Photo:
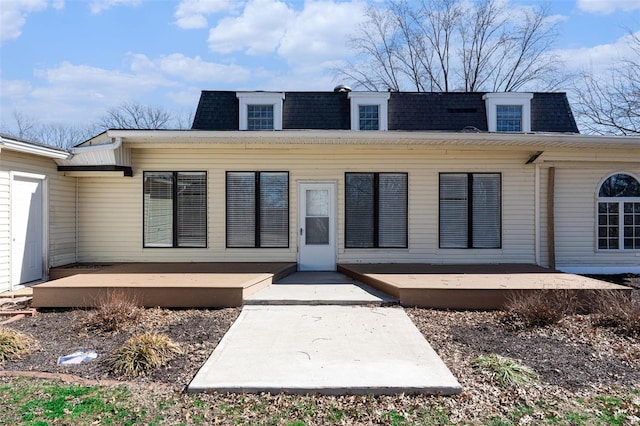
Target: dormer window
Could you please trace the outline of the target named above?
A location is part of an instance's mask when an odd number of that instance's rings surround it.
[[[285,95],[281,92],[237,92],[236,95],[239,100],[239,130],[282,130],[282,106]]]
[[[372,130],[380,130],[384,131],[388,130],[388,120],[387,116],[388,104],[388,100],[391,94],[387,92],[349,92],[348,97],[351,103],[350,112],[351,110],[351,130],[361,131]]]
[[[359,130],[379,130],[379,105],[359,105]]]
[[[522,105],[496,105],[496,131],[501,132],[522,132]]]
[[[247,107],[247,130],[274,130],[274,105],[259,105],[249,104]]]
[[[533,93],[510,93],[488,93],[483,96],[483,100],[485,100],[486,108],[488,130],[491,132],[531,132],[531,100],[533,97]]]

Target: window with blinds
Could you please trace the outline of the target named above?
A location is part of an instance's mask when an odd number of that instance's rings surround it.
[[[407,189],[408,177],[407,173],[345,173],[345,248],[407,248],[407,216],[408,194]]]
[[[439,187],[439,230],[440,248],[501,248],[501,173],[441,173]]]
[[[227,172],[226,177],[226,243],[228,248],[287,248],[289,244],[289,191],[288,172]]]
[[[206,192],[206,172],[143,172],[143,247],[206,247],[207,225]]]

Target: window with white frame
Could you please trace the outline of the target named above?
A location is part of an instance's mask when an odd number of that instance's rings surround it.
[[[384,131],[388,130],[388,101],[390,97],[390,92],[349,92],[347,96],[350,101],[350,110],[351,130],[363,131],[366,130],[380,130]]]
[[[289,244],[289,179],[288,172],[254,172],[230,171],[226,174],[226,244],[228,248],[287,248]]]
[[[379,105],[359,105],[359,130],[379,130]]]
[[[521,93],[509,92],[507,93],[487,93],[482,97],[485,102],[487,121],[487,127],[490,132],[531,132],[531,100],[533,97],[533,93]]]
[[[501,248],[501,173],[441,173],[439,185],[439,248]]]
[[[496,132],[522,132],[522,105],[496,105],[496,111],[497,115],[496,120]]]
[[[599,250],[640,250],[640,182],[631,175],[624,173],[618,173],[607,178],[602,184],[599,189],[597,203],[597,246]]]
[[[247,105],[247,130],[274,130],[274,116],[273,105]]]
[[[195,247],[204,248],[207,244],[206,172],[143,172],[143,244],[145,248],[156,247]]]
[[[286,95],[282,92],[237,92],[236,95],[239,101],[239,130],[282,130],[282,117],[283,101]]]

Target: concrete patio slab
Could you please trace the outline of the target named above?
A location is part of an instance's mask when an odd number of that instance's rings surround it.
[[[245,306],[239,317],[222,340],[188,387],[189,392],[217,391],[224,392],[271,392],[337,394],[375,394],[424,393],[449,395],[460,393],[462,387],[401,308],[349,306]]]
[[[397,300],[380,291],[359,282],[343,274],[336,272],[296,272],[275,282],[270,286],[259,291],[245,298],[244,305],[386,305],[397,304]]]

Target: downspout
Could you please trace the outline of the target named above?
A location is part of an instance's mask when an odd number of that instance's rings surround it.
[[[555,208],[554,204],[555,174],[555,167],[550,167],[548,170],[548,179],[547,202],[547,242],[548,246],[549,268],[554,269],[556,268],[555,237]]]
[[[541,250],[540,243],[541,245],[540,214],[540,166],[536,162],[535,166],[534,183],[534,227],[535,237],[534,235],[535,243],[534,241],[535,249],[535,261],[536,265],[541,266],[541,262],[540,255]]]
[[[78,263],[79,259],[79,178],[75,176],[75,263]]]

